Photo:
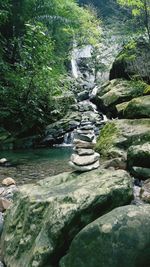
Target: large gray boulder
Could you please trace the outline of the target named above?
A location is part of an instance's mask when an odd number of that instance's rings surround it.
[[[71,245],[69,251],[68,255],[61,260],[60,267],[120,267],[149,267],[150,261],[150,205],[134,206],[130,205],[125,207],[120,207],[101,217],[87,226],[76,236]]]
[[[75,174],[77,173],[64,173],[53,177],[49,177],[39,182],[35,185],[25,185],[20,187],[20,193],[17,193],[14,203],[6,213],[4,228],[1,243],[3,259],[7,267],[35,267],[58,266],[58,262],[68,249],[70,242],[81,229],[100,216],[118,206],[128,204],[133,197],[132,182],[131,178],[128,173],[122,170],[112,171],[98,169],[89,173]]]

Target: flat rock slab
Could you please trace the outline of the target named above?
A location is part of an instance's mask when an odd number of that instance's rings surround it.
[[[71,161],[75,164],[79,166],[84,166],[92,164],[97,161],[100,157],[100,155],[99,154],[95,152],[93,155],[83,155],[81,156],[77,154],[72,154],[71,159]]]
[[[6,212],[4,228],[1,240],[2,253],[4,262],[7,267],[35,267],[57,266],[61,257],[65,255],[71,241],[82,228],[103,214],[118,206],[129,204],[133,196],[132,180],[128,173],[122,170],[113,171],[98,169],[89,173],[76,174],[78,173],[64,173],[42,180],[35,185],[33,184],[25,185],[20,187],[20,192],[16,193],[13,205]]]
[[[75,171],[84,172],[85,172],[97,169],[98,167],[99,169],[100,164],[98,159],[97,161],[91,164],[83,166],[74,164],[74,163],[70,161],[69,164]]]
[[[87,267],[149,267],[150,261],[150,205],[134,206],[130,205],[125,207],[120,207],[103,216],[90,224],[81,231],[75,238],[72,243],[68,255],[60,262],[60,267],[80,267],[78,266]]]
[[[96,152],[92,149],[84,149],[80,148],[82,149],[74,149],[75,152],[77,152],[77,154],[81,156],[84,155],[92,155]]]
[[[96,143],[94,141],[90,142],[85,141],[77,139],[74,139],[74,144],[76,147],[77,148],[90,148],[88,149],[94,148],[94,147]]]

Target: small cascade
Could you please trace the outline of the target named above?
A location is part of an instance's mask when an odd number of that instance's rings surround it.
[[[62,145],[65,146],[73,146],[74,132],[74,131],[70,132],[69,132],[64,135],[64,141]]]

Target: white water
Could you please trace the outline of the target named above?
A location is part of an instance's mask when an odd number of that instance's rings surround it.
[[[92,54],[92,46],[90,45],[85,46],[81,48],[77,48],[77,44],[74,42],[71,58],[71,65],[72,75],[76,80],[79,76],[80,72],[78,68],[78,60],[82,58],[90,58]]]

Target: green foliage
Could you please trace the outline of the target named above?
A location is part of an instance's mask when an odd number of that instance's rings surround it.
[[[0,114],[0,122],[3,127],[9,131],[23,135],[27,134],[40,133],[47,123],[51,123],[55,119],[51,115],[57,104],[54,100],[54,96],[60,96],[64,94],[64,91],[69,89],[70,84],[67,78],[67,73],[66,64],[74,39],[81,45],[89,43],[94,44],[99,37],[99,24],[93,11],[79,7],[75,0],[14,0],[13,2],[9,0],[4,1],[0,0],[0,12],[1,16],[0,23],[1,32],[0,53],[1,78],[0,83],[0,103],[1,107]],[[59,107],[62,112],[60,112],[62,117],[69,107],[67,103],[65,108]]]
[[[132,15],[135,17],[139,17],[141,20],[147,32],[149,40],[150,42],[150,0],[117,0],[117,1],[120,5],[128,7],[132,9]]]
[[[150,85],[146,85],[145,89],[144,90],[144,94],[150,94]]]

